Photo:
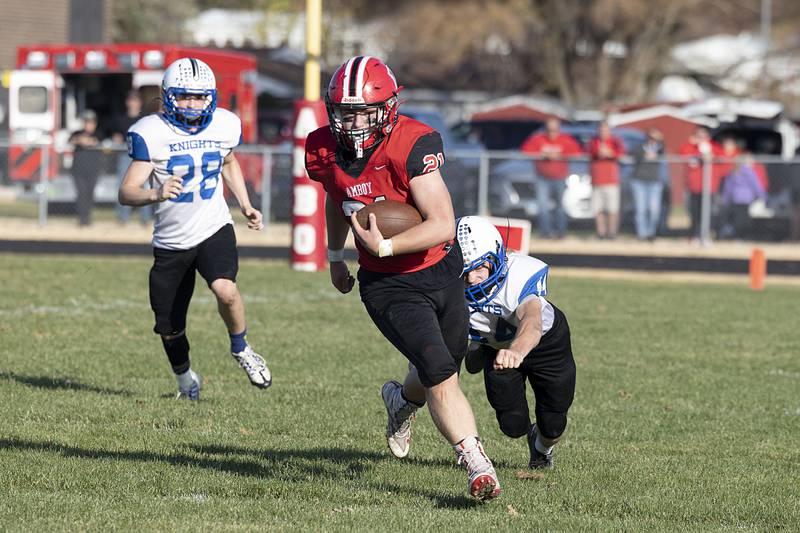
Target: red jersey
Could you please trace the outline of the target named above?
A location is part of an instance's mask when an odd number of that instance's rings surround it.
[[[702,194],[703,162],[699,145],[691,142],[686,142],[679,150],[679,154],[691,158],[686,167],[686,186],[690,193],[695,194]],[[721,175],[714,171],[714,168],[712,164],[711,190],[712,194],[718,192],[721,179]],[[713,141],[708,141],[709,145],[710,155],[713,159],[721,156],[723,152],[721,146]]]
[[[603,140],[599,138],[595,138],[590,141],[588,146],[591,157],[590,172],[592,180],[592,184],[598,186],[619,184],[619,158],[625,155],[625,150],[623,142],[618,138],[613,136]],[[601,156],[600,151],[600,147],[605,144],[613,153],[609,156]]]
[[[440,134],[423,123],[401,115],[389,135],[381,141],[371,153],[360,159],[346,160],[337,148],[337,143],[329,127],[325,126],[310,133],[306,141],[306,168],[310,179],[320,182],[332,201],[340,207],[343,219],[350,223],[350,214],[375,201],[392,200],[403,202],[416,207],[410,192],[410,182],[414,177],[434,171],[444,164],[444,153]],[[386,273],[405,273],[418,271],[437,263],[446,256],[445,242],[427,250],[394,256],[378,258],[362,247],[356,238],[360,266],[370,271]]]
[[[547,133],[539,133],[531,136],[525,140],[521,147],[522,152],[536,155],[549,154],[557,154],[557,159],[544,159],[535,161],[536,171],[539,176],[554,180],[564,180],[569,174],[569,163],[567,159],[571,156],[582,155],[581,146],[569,135],[561,133],[553,140]]]

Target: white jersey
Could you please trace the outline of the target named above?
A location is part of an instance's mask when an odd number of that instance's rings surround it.
[[[544,298],[547,293],[547,285],[548,265],[540,260],[526,255],[513,253],[508,256],[508,268],[505,282],[492,299],[479,307],[470,305],[470,341],[489,345],[497,349],[507,348],[515,336],[519,323],[516,313],[517,307],[532,298],[539,298],[541,305],[542,336],[551,329],[554,321],[554,307]]]
[[[217,108],[209,125],[199,133],[189,134],[170,124],[157,113],[144,117],[131,126],[127,133],[128,149],[131,159],[151,162],[155,166],[151,181],[152,188],[157,189],[172,175],[183,178],[184,192],[176,198],[156,204],[154,229],[152,243],[154,247],[178,250],[185,250],[196,246],[214,234],[224,225],[233,223],[224,195],[221,171],[223,160],[241,141],[241,121],[236,115],[225,109]]]

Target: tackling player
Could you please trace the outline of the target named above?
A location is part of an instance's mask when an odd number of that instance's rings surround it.
[[[207,64],[195,58],[182,58],[171,64],[165,71],[162,82],[163,111],[139,119],[127,132],[128,151],[132,160],[119,190],[119,202],[124,205],[139,206],[156,203],[153,239],[154,263],[149,276],[150,303],[155,315],[155,332],[161,336],[164,348],[178,382],[178,398],[198,399],[202,381],[190,366],[188,341],[186,335],[186,318],[195,283],[195,273],[199,272],[217,299],[219,312],[228,329],[232,355],[246,372],[253,385],[264,389],[271,384],[271,374],[264,361],[247,343],[244,305],[235,282],[238,269],[238,255],[232,219],[223,194],[223,178],[238,202],[251,230],[262,230],[262,214],[250,204],[241,169],[232,150],[241,143],[241,121],[230,111],[216,107],[217,92],[214,74]],[[147,189],[141,188],[149,179],[152,187]]]
[[[486,392],[503,433],[513,438],[527,435],[530,457],[529,468],[551,468],[553,449],[567,427],[567,412],[573,401],[576,373],[570,340],[570,332],[566,317],[559,309],[546,300],[548,265],[533,257],[514,253],[507,256],[501,235],[492,223],[480,217],[469,216],[458,219],[457,236],[463,252],[465,295],[470,308],[470,340],[478,346],[467,355],[466,367],[472,374],[483,370]],[[530,382],[534,392],[536,422],[531,424],[526,394],[526,380]]]
[[[441,135],[423,123],[398,115],[398,86],[391,70],[382,61],[370,56],[357,56],[345,62],[332,76],[325,97],[330,124],[311,133],[306,140],[306,166],[310,178],[321,183],[326,191],[326,215],[331,281],[340,292],[348,293],[356,283],[341,255],[349,229],[353,227],[360,264],[358,275],[360,296],[372,320],[387,339],[410,361],[410,371],[403,385],[393,380],[383,385],[382,394],[388,415],[387,441],[394,456],[404,457],[410,449],[410,423],[417,409],[427,402],[436,427],[464,460],[469,476],[468,493],[478,499],[492,499],[501,493],[494,467],[484,452],[478,436],[471,407],[459,387],[458,372],[467,347],[468,321],[461,280],[462,256],[454,237],[455,223],[451,199],[438,168],[444,163]],[[370,203],[388,199],[414,205],[422,215],[423,222],[387,240],[378,231],[373,213],[368,230],[360,226],[354,213]]]

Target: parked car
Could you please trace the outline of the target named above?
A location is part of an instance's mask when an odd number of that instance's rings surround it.
[[[535,186],[537,178],[533,164],[529,160],[515,159],[504,161],[493,166],[490,175],[490,208],[493,215],[535,219],[538,211]],[[594,218],[591,199],[592,190],[588,159],[570,162],[570,173],[566,180],[567,185],[563,200],[563,206],[568,217],[574,220],[585,220]],[[633,168],[631,161],[621,163],[623,220],[632,219],[633,208],[629,183]],[[575,138],[581,146],[585,147],[596,134],[597,128],[596,124],[562,124],[561,131]],[[643,143],[646,137],[644,133],[639,130],[628,128],[613,128],[612,133],[623,141],[627,153],[631,153]],[[506,149],[520,149],[517,145]]]

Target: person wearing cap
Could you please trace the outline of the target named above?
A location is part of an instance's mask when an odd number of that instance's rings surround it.
[[[100,170],[100,161],[98,148],[100,144],[97,115],[93,110],[85,110],[81,116],[83,123],[83,128],[72,133],[69,138],[69,142],[73,147],[72,175],[76,192],[76,209],[80,226],[88,226],[91,222],[91,214],[94,198],[94,190]]]

